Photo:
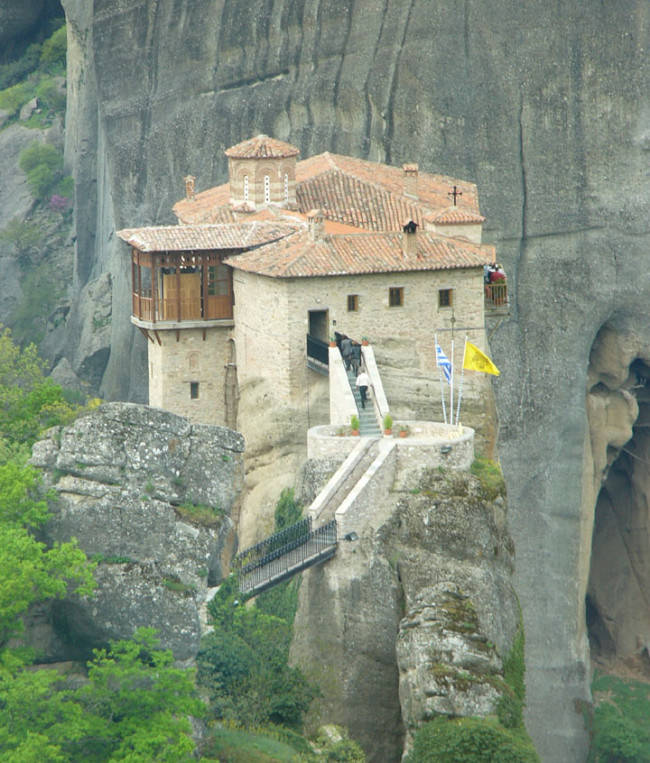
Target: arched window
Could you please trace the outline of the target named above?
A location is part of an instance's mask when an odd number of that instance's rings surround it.
[[[265,174],[264,179],[264,200],[266,204],[270,203],[270,176]]]
[[[287,173],[285,173],[284,176],[284,197],[285,203],[288,203],[289,199],[289,178]]]
[[[249,197],[249,180],[248,175],[245,175],[243,181],[243,191],[244,201],[248,203]]]

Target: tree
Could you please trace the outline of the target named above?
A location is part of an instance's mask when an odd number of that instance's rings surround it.
[[[62,761],[82,762],[127,760],[133,763],[148,763],[153,760],[168,763],[190,760],[194,747],[188,715],[201,716],[204,707],[194,692],[193,671],[174,668],[172,652],[161,649],[152,629],[139,629],[131,640],[113,642],[108,650],[95,650],[94,658],[88,665],[88,681],[78,688],[79,676],[73,682],[55,670],[25,671],[16,660],[0,660],[0,704],[3,710],[0,725],[0,749],[2,760],[19,762]]]
[[[34,141],[19,153],[19,167],[26,173],[27,181],[34,198],[43,200],[63,176],[63,156],[57,149],[50,145],[38,141]]]

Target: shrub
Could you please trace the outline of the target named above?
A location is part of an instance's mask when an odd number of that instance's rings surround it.
[[[15,217],[14,216],[0,233],[0,240],[9,244],[20,257],[27,258],[38,249],[42,241],[42,235],[39,226],[34,223]]]
[[[51,145],[34,141],[21,152],[19,158],[19,164],[22,170],[26,173],[28,184],[34,197],[39,200],[45,199],[62,176],[63,172],[63,155]]]
[[[358,431],[360,427],[360,421],[358,416],[356,415],[352,415],[350,421],[350,425],[352,430],[354,431]]]
[[[295,500],[293,488],[285,488],[281,493],[276,505],[274,517],[275,519],[275,530],[279,531],[301,520],[302,508],[299,503]]]
[[[0,66],[0,90],[3,90],[26,78],[32,72],[37,68],[40,60],[41,50],[41,44],[35,43],[28,46],[24,54],[18,60],[7,63]]]
[[[43,43],[40,60],[41,64],[45,66],[49,69],[60,69],[64,67],[66,62],[67,42],[67,27],[64,25],[58,29]]]
[[[66,97],[65,93],[61,91],[56,82],[51,77],[45,77],[39,84],[36,89],[36,95],[39,100],[39,105],[51,111],[62,113],[65,111],[66,101]]]
[[[383,420],[383,426],[384,430],[391,430],[393,425],[393,420],[391,415],[387,413],[384,417]]]
[[[505,496],[506,492],[505,482],[499,465],[495,462],[486,458],[476,458],[472,464],[470,470],[473,475],[479,480],[484,496],[489,500],[493,500],[499,496]]]
[[[414,738],[413,749],[408,758],[408,763],[428,763],[435,760],[439,763],[539,763],[539,759],[530,741],[514,732],[504,728],[494,721],[475,718],[461,718],[455,719],[439,718],[425,724],[419,729]]]
[[[0,109],[9,112],[11,116],[16,113],[31,97],[31,92],[25,83],[20,83],[0,91]]]

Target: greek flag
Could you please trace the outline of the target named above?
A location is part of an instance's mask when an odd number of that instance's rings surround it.
[[[452,374],[452,370],[451,363],[447,357],[438,343],[437,342],[435,346],[436,352],[436,363],[438,367],[442,369],[442,371],[448,383],[450,383]]]

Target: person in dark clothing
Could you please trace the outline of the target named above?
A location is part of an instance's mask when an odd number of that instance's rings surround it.
[[[351,366],[356,378],[358,374],[361,364],[361,346],[358,342],[352,341]]]
[[[341,348],[340,348],[343,360],[345,364],[346,370],[350,370],[351,365],[352,353],[352,340],[346,336],[341,342]]]

